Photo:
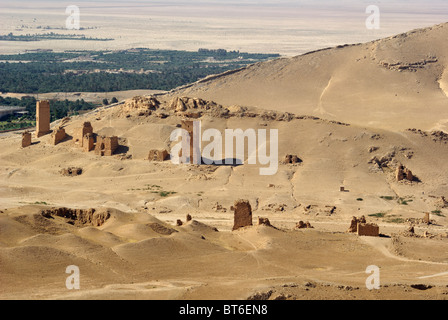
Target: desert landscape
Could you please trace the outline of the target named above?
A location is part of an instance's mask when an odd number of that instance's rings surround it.
[[[448,296],[448,47],[448,22],[359,44],[341,45],[259,63],[205,78],[170,91],[134,91],[113,93],[121,101],[81,114],[50,122],[51,100],[57,93],[38,96],[36,130],[0,133],[0,299],[5,299],[214,300],[446,300]],[[240,163],[172,163],[169,156],[178,140],[169,139],[173,131],[182,128],[188,130],[200,121],[202,135],[208,128],[223,132],[227,129],[257,130],[278,130],[278,170],[272,175],[259,174],[266,164],[250,162],[247,145]],[[79,268],[80,287],[70,291],[67,284],[69,266]],[[371,265],[379,269],[378,288],[367,286]],[[83,98],[95,100],[103,98],[100,93],[83,93]],[[259,148],[273,150],[270,142]],[[202,150],[208,145],[203,139]]]

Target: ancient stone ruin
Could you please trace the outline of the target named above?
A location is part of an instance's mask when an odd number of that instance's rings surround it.
[[[236,200],[233,206],[234,212],[234,225],[232,230],[236,230],[243,227],[252,226],[252,209],[250,204],[248,200]]]
[[[423,223],[424,223],[428,225],[431,223],[430,218],[430,213],[428,212],[426,212],[423,218]]]
[[[82,147],[84,146],[84,136],[87,134],[93,134],[93,128],[90,122],[84,122],[82,127],[77,130],[77,133],[75,133],[75,142],[79,143],[79,146]]]
[[[65,168],[61,170],[60,169],[60,174],[64,176],[72,176],[70,177],[81,175],[83,171],[82,168],[75,167],[71,167],[69,168]]]
[[[168,159],[169,155],[169,154],[167,150],[150,150],[148,157],[148,160],[151,161],[162,162]]]
[[[293,155],[287,154],[289,155],[286,155],[283,161],[283,164],[294,164],[301,163],[302,161],[297,155]]]
[[[49,101],[45,100],[46,101],[37,101],[36,106],[36,137],[40,137],[49,133],[50,133],[50,106]]]
[[[405,180],[411,181],[411,182],[415,180],[415,178],[411,170],[400,164],[397,168],[395,174],[396,180],[397,182],[407,179]]]
[[[371,223],[358,223],[358,225],[357,232],[358,236],[365,236],[378,237],[379,235],[379,226],[375,224]]]
[[[307,222],[300,221],[296,224],[296,228],[299,229],[314,228],[314,226],[313,228],[309,222]]]
[[[353,233],[357,233],[359,237],[360,236],[369,236],[378,237],[379,235],[379,226],[375,224],[371,223],[367,223],[365,217],[363,216],[359,218],[353,217],[351,224],[347,232]]]
[[[363,216],[359,218],[355,217],[352,218],[351,224],[347,232],[352,233],[358,232],[357,231],[358,227],[357,227],[359,223],[366,223],[366,219],[365,216]]]
[[[26,131],[22,133],[22,148],[24,148],[30,146],[32,142],[31,137],[31,133],[27,131]]]
[[[181,124],[181,128],[187,132],[189,136],[189,149],[190,150],[189,159],[184,159],[184,163],[189,163],[194,164],[196,159],[197,164],[201,164],[201,151],[199,148],[199,144],[195,144],[195,141],[199,141],[200,137],[200,132],[196,132],[196,136],[195,137],[194,126],[194,121],[188,120],[182,120]],[[183,145],[183,149],[187,149],[188,147]],[[183,140],[184,142],[184,137]]]
[[[110,214],[108,210],[104,209],[98,210],[92,208],[90,209],[72,209],[62,207],[64,208],[54,208],[45,210],[41,210],[41,215],[45,217],[50,219],[55,216],[67,219],[67,223],[77,226],[84,226],[88,225],[95,226],[101,226],[110,218]]]
[[[94,134],[92,133],[87,133],[83,136],[82,141],[82,143],[81,144],[84,152],[89,152],[93,150],[94,150]]]
[[[64,128],[60,127],[59,127],[54,130],[53,131],[51,135],[51,143],[54,145],[56,145],[62,141],[66,138],[66,133]]]
[[[97,136],[97,139],[94,151],[95,151],[95,154],[103,156],[112,156],[118,147],[119,146],[118,141],[118,137],[116,136],[109,137],[101,136]]]
[[[268,218],[259,217],[258,220],[258,225],[262,225],[272,227],[272,226]]]

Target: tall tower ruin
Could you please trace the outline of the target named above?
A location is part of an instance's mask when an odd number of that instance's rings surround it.
[[[46,101],[37,101],[36,106],[36,137],[40,137],[49,133],[50,133],[50,106],[49,101],[45,100]]]

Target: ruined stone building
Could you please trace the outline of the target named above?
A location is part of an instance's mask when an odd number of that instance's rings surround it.
[[[103,156],[112,156],[118,147],[119,146],[118,141],[118,137],[116,136],[109,137],[101,136],[97,136],[96,143],[94,151],[95,151],[95,154]]]
[[[148,157],[148,160],[151,161],[156,161],[160,162],[164,161],[168,159],[169,153],[165,150],[150,150]]]
[[[49,101],[37,101],[36,106],[36,137],[40,137],[49,133],[50,133],[50,106]]]
[[[357,228],[357,232],[358,236],[365,236],[378,237],[379,235],[379,226],[375,224],[371,223],[358,223]]]
[[[375,224],[371,223],[367,223],[365,217],[363,216],[359,218],[353,217],[351,224],[347,232],[353,233],[357,232],[358,236],[369,236],[378,237],[379,235],[379,226]]]
[[[80,147],[83,147],[84,145],[84,136],[87,134],[93,134],[93,128],[90,122],[84,122],[82,127],[77,130],[79,131],[75,133],[75,143],[78,143]],[[90,148],[89,152],[91,150]]]
[[[60,142],[66,138],[66,133],[64,128],[60,127],[57,127],[51,134],[51,141],[53,145],[57,145]]]
[[[397,167],[395,175],[396,177],[396,181],[398,181],[398,182],[403,180],[414,181],[415,179],[415,178],[411,170],[410,170],[401,164]]]

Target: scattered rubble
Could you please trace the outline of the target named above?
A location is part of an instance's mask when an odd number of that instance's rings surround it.
[[[68,167],[70,168],[65,168],[61,170],[60,169],[60,174],[64,176],[70,176],[72,177],[81,175],[83,173],[83,169],[78,167]]]
[[[296,227],[294,228],[299,229],[314,228],[307,220],[307,222],[299,221],[296,225]]]

